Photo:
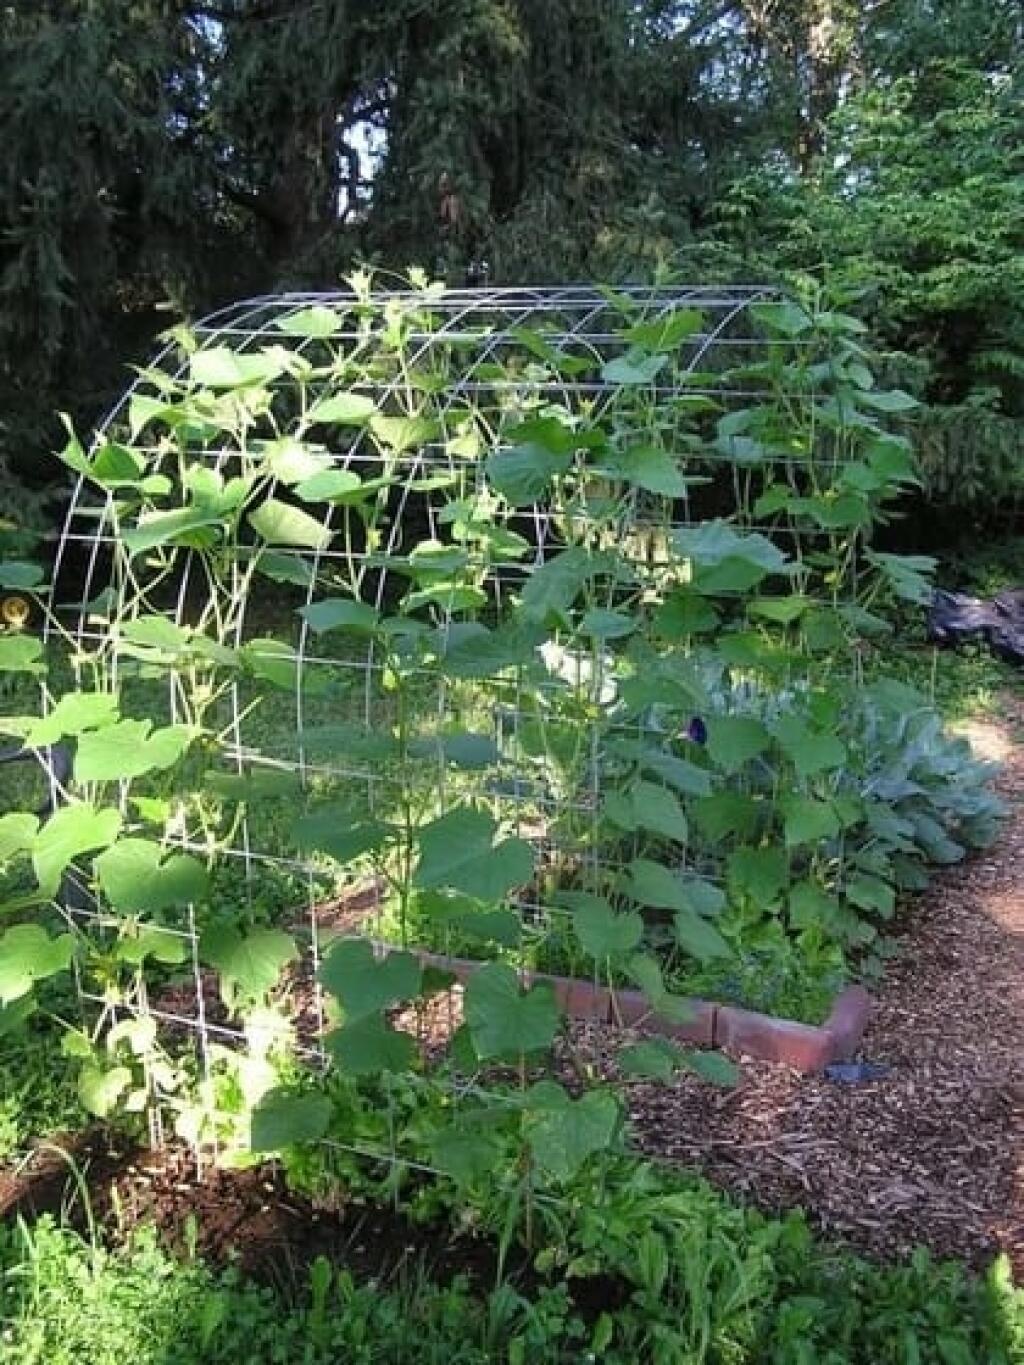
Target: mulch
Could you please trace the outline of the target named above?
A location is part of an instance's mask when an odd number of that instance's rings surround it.
[[[875,996],[876,1004],[859,1056],[891,1068],[884,1080],[852,1085],[801,1075],[776,1064],[740,1059],[742,1078],[735,1090],[717,1091],[687,1076],[667,1085],[630,1086],[629,1095],[636,1143],[646,1154],[684,1165],[746,1201],[773,1212],[801,1206],[824,1233],[879,1257],[900,1258],[918,1244],[982,1267],[1001,1251],[1009,1255],[1019,1280],[1024,1276],[1024,698],[1012,697],[998,726],[976,726],[972,739],[1005,755],[998,786],[1011,811],[999,840],[991,849],[940,875],[915,907]],[[606,1037],[582,1027],[577,1043],[603,1066],[610,1066]]]

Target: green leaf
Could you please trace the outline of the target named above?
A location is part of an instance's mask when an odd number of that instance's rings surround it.
[[[96,859],[95,867],[100,887],[112,906],[125,913],[154,913],[173,907],[203,900],[210,884],[207,869],[194,857],[174,852],[156,842],[135,838],[120,839]]]
[[[336,940],[331,946],[320,967],[318,977],[322,984],[341,1004],[348,1024],[413,998],[419,993],[421,982],[421,968],[418,959],[411,953],[395,950],[377,958],[368,939],[348,937]]]
[[[514,887],[528,882],[533,873],[534,855],[530,845],[518,838],[507,839],[495,845],[496,823],[486,812],[462,805],[422,828],[419,833],[420,860],[414,878],[414,885],[420,888],[448,887],[485,901],[498,901]]]
[[[629,863],[627,875],[623,880],[622,891],[632,899],[647,906],[688,912],[688,904],[677,873],[648,859],[638,858]]]
[[[717,767],[730,774],[736,773],[749,762],[766,751],[770,744],[771,737],[762,723],[754,718],[741,716],[720,716],[707,719],[707,751]]]
[[[708,921],[689,910],[676,912],[673,921],[675,940],[683,950],[703,963],[717,959],[733,957],[733,951],[716,928]]]
[[[35,815],[28,813],[13,812],[0,817],[0,866],[18,853],[31,851],[39,826],[39,820]]]
[[[646,355],[641,351],[631,349],[625,356],[613,358],[602,366],[601,377],[605,384],[627,386],[652,384],[667,361],[667,355]]]
[[[316,304],[274,320],[276,328],[286,335],[309,339],[321,340],[334,336],[342,327],[342,317],[337,310],[320,304]]]
[[[554,451],[540,444],[532,442],[495,452],[485,463],[485,472],[490,485],[514,507],[529,506],[543,499],[557,476],[568,471],[572,455],[566,451]]]
[[[332,1113],[331,1101],[324,1095],[316,1094],[299,1095],[279,1088],[267,1093],[252,1111],[250,1121],[250,1149],[255,1152],[275,1152],[294,1145],[318,1141],[327,1134]]]
[[[693,808],[694,819],[704,836],[713,842],[727,837],[750,838],[756,833],[760,820],[760,805],[751,797],[739,792],[724,791],[714,793],[697,802]]]
[[[74,775],[77,782],[108,781],[136,778],[146,773],[170,768],[179,760],[191,742],[191,733],[186,726],[173,726],[153,731],[152,722],[126,719],[82,735],[79,740],[74,765]]]
[[[919,605],[928,606],[932,600],[933,586],[931,579],[936,567],[936,559],[927,556],[887,554],[866,549],[865,558],[873,567],[877,568],[887,581],[894,595],[903,600]]]
[[[30,591],[39,588],[44,582],[45,577],[42,569],[37,564],[9,560],[0,562],[0,588],[11,590]]]
[[[203,506],[174,509],[166,512],[148,513],[140,518],[136,525],[123,531],[121,537],[122,543],[132,556],[140,555],[165,544],[194,544],[197,539],[196,533],[214,528],[222,529],[226,523],[226,516],[218,510]]]
[[[848,879],[844,888],[846,898],[854,905],[863,910],[876,913],[887,919],[891,917],[895,910],[895,892],[891,885],[880,878],[861,874]]]
[[[0,634],[0,673],[7,672],[37,674],[45,673],[47,667],[43,661],[43,642],[36,637],[20,634]]]
[[[269,499],[248,514],[249,523],[259,536],[269,544],[280,545],[304,549],[323,550],[330,544],[333,533],[329,527],[297,508],[274,499]]]
[[[319,850],[343,865],[368,852],[379,850],[389,836],[389,828],[376,820],[354,819],[350,808],[342,803],[319,805],[296,821],[291,833],[299,849]]]
[[[654,616],[654,628],[660,636],[670,642],[681,641],[693,634],[707,633],[717,628],[721,619],[714,606],[703,597],[685,589],[677,589],[660,604]]]
[[[323,1042],[337,1064],[343,1071],[355,1076],[373,1075],[383,1072],[404,1072],[413,1069],[417,1059],[416,1044],[411,1036],[390,1026],[381,1016],[376,1014],[363,1017],[327,1034]]]
[[[635,742],[626,742],[615,745],[615,752],[633,760],[645,771],[660,777],[669,786],[684,795],[701,797],[710,794],[712,787],[712,776],[708,771],[666,750]]]
[[[259,1001],[276,985],[284,967],[299,957],[293,938],[279,930],[267,928],[256,929],[244,934],[229,924],[212,925],[203,935],[200,944],[200,959],[218,972],[231,988],[231,993],[250,1001]]]
[[[565,892],[559,898],[559,902],[571,910],[574,931],[584,951],[600,963],[626,956],[638,947],[643,937],[643,918],[638,912],[617,912],[605,898],[584,892]]]
[[[738,560],[762,570],[763,574],[789,572],[792,567],[783,553],[763,534],[737,531],[722,520],[710,520],[691,527],[678,528],[672,532],[673,547],[678,555],[704,568]]]
[[[633,486],[659,496],[674,499],[687,497],[691,480],[683,475],[678,462],[668,451],[655,446],[633,446],[622,451],[604,465],[602,471]]]
[[[481,770],[497,763],[501,757],[498,748],[491,736],[466,732],[450,732],[415,741],[408,747],[412,756],[440,760],[471,771]]]
[[[636,619],[624,613],[606,609],[596,608],[587,611],[583,616],[580,625],[581,633],[596,639],[619,639],[628,636],[637,630],[639,623]]]
[[[444,673],[454,677],[468,679],[492,677],[509,668],[526,666],[533,659],[537,647],[546,636],[541,628],[526,630],[507,624],[492,631],[480,623],[462,623],[451,626],[439,641],[442,652],[439,666]]]
[[[741,1074],[739,1067],[722,1053],[709,1051],[691,1051],[686,1054],[685,1063],[688,1069],[702,1079],[712,1084],[724,1087],[732,1087],[739,1083]]]
[[[585,584],[593,578],[598,570],[598,563],[588,551],[578,547],[573,547],[555,555],[533,570],[523,589],[522,602],[524,614],[529,621],[546,622],[552,617],[562,618],[575,601]]]
[[[788,338],[795,338],[803,335],[813,328],[813,320],[810,314],[798,304],[788,301],[776,303],[765,302],[752,304],[748,310],[751,316],[767,330],[775,334]]]
[[[380,443],[398,455],[421,447],[437,440],[441,432],[437,419],[421,415],[411,416],[385,416],[378,413],[371,420],[371,428]]]
[[[700,330],[704,319],[701,311],[691,308],[677,308],[652,319],[630,326],[623,334],[626,340],[635,345],[654,352],[672,352]]]
[[[114,809],[97,809],[85,803],[75,803],[62,807],[43,825],[35,839],[32,850],[33,865],[39,885],[48,894],[55,894],[65,870],[78,855],[104,848],[113,843],[121,829],[121,815]]]
[[[559,1024],[560,1015],[553,991],[547,983],[538,983],[524,993],[514,970],[501,964],[492,963],[475,970],[465,987],[465,1012],[474,1048],[481,1059],[517,1059],[525,1054],[548,1048],[552,1043]]]
[[[365,426],[376,416],[377,408],[374,399],[367,395],[349,392],[329,396],[319,399],[311,408],[308,416],[311,423],[330,425]]]
[[[726,899],[724,892],[718,887],[696,875],[683,873],[678,879],[681,892],[686,902],[686,908],[694,914],[706,917],[718,915],[725,907]]]
[[[379,621],[379,615],[375,608],[367,604],[349,599],[328,598],[300,609],[301,614],[315,633],[321,633],[333,630],[343,630],[359,634],[372,634]]]
[[[773,847],[741,847],[734,850],[728,861],[728,883],[732,895],[738,898],[748,898],[763,909],[776,909],[783,892],[788,888],[789,882],[788,860],[784,849]]]
[[[61,934],[53,937],[39,924],[21,924],[11,928],[0,936],[0,1006],[5,1006],[29,993],[36,982],[53,976],[70,968],[74,941],[70,934]]]
[[[678,842],[685,842],[688,835],[688,822],[678,798],[666,787],[640,779],[632,783],[625,791],[610,794],[605,803],[605,814],[613,823],[630,832],[641,829]]]
[[[193,383],[214,389],[228,389],[266,383],[280,375],[282,368],[280,360],[272,355],[264,353],[237,353],[227,347],[221,346],[195,351],[189,358],[190,375]]]
[[[120,1099],[132,1084],[132,1073],[127,1067],[121,1066],[105,1069],[89,1064],[80,1073],[77,1084],[78,1098],[87,1112],[101,1119],[106,1119],[114,1112]]]
[[[784,821],[785,840],[787,847],[816,844],[837,834],[841,824],[831,802],[790,794],[782,798],[780,806]]]
[[[572,1179],[591,1155],[607,1150],[615,1138],[621,1119],[620,1107],[614,1095],[607,1090],[591,1090],[576,1100],[571,1099],[555,1082],[543,1081],[532,1087],[525,1097],[527,1108],[526,1134],[531,1145],[535,1162],[542,1171],[562,1184]]]
[[[616,1059],[623,1076],[632,1079],[653,1079],[667,1083],[672,1080],[676,1072],[685,1065],[686,1054],[680,1046],[667,1038],[657,1037],[620,1048]]]
[[[918,400],[900,389],[884,391],[862,391],[857,398],[861,405],[886,414],[904,413],[916,409],[921,406]]]
[[[181,965],[189,959],[189,943],[186,936],[158,926],[145,925],[138,928],[137,932],[126,934],[119,939],[114,950],[117,960],[133,966],[142,966],[149,957],[164,965]]]
[[[805,778],[842,767],[847,758],[847,751],[842,742],[833,734],[813,731],[797,717],[785,716],[773,723],[773,733],[784,753],[794,763],[798,776]]]

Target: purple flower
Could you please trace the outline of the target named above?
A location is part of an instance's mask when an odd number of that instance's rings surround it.
[[[690,741],[703,746],[707,741],[707,729],[704,721],[700,716],[695,716],[690,721],[685,733],[685,737]]]

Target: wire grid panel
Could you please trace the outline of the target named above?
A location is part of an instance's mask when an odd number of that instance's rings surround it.
[[[764,507],[772,487],[825,487],[844,457],[841,442],[793,436],[814,431],[815,385],[798,366],[779,365],[780,337],[756,324],[757,308],[776,299],[764,288],[565,289],[286,294],[238,303],[172,339],[108,416],[93,448],[130,451],[145,491],[113,484],[101,498],[83,477],[69,510],[57,556],[57,579],[81,585],[72,609],[81,659],[101,659],[129,714],[197,726],[216,739],[196,796],[170,802],[163,839],[204,857],[217,846],[216,890],[234,902],[241,882],[245,917],[308,928],[312,972],[298,972],[306,1049],[319,1056],[325,1006],[315,975],[325,934],[353,930],[343,893],[352,869],[297,844],[284,827],[299,801],[357,828],[396,814],[421,823],[467,803],[492,811],[503,832],[521,835],[536,849],[536,875],[515,894],[523,932],[509,951],[519,963],[560,912],[550,893],[615,866],[598,830],[609,737],[627,744],[645,733],[634,707],[616,719],[622,676],[613,620],[624,599],[641,614],[688,574],[672,544],[675,531],[707,524],[766,534],[799,566],[798,585],[815,591],[815,555],[827,530]],[[581,548],[596,563],[607,552],[630,566],[630,585],[596,574],[588,584],[590,625],[569,607],[528,640],[529,664],[492,653],[497,633],[546,564]],[[141,992],[125,1004],[196,1035],[204,1060],[215,1037],[240,1043],[243,1031],[211,1010],[197,926],[215,907],[191,907],[165,926],[187,942],[194,988],[172,1007]],[[742,415],[765,400],[767,372],[789,431],[752,434]],[[360,923],[378,936],[409,937],[384,896]],[[219,539],[236,488],[252,510],[229,545]],[[70,909],[79,920],[110,927],[106,909],[85,890]],[[495,453],[525,451],[528,469],[495,470]],[[542,471],[552,428],[573,434]],[[623,461],[649,461],[650,469],[622,481]],[[188,647],[161,633],[156,620],[188,633]],[[680,866],[698,865],[685,844],[673,854]],[[226,659],[246,665],[213,683]],[[451,925],[429,947],[452,947]],[[598,456],[587,435],[600,429],[604,443]]]

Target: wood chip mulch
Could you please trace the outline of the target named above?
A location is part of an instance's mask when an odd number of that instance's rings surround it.
[[[721,1092],[687,1077],[669,1084],[629,1087],[636,1142],[646,1153],[691,1167],[747,1201],[774,1212],[802,1205],[820,1230],[875,1255],[900,1258],[918,1243],[981,1267],[1000,1250],[1009,1253],[1018,1277],[1024,1276],[1024,696],[1008,698],[999,725],[974,727],[973,742],[1004,754],[998,788],[1011,809],[1000,839],[991,849],[939,875],[916,907],[876,996],[876,1007],[859,1055],[892,1068],[885,1080],[851,1085],[799,1074],[779,1065],[743,1060],[739,1087]],[[577,1042],[603,1063],[608,1040],[582,1027]]]

